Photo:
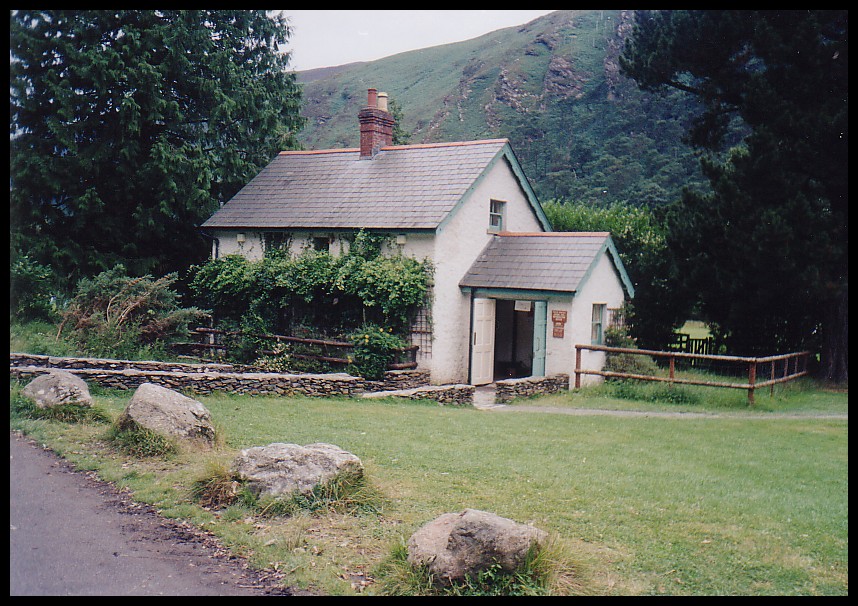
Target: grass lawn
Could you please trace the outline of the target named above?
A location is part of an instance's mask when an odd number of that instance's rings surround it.
[[[136,460],[113,452],[104,441],[105,425],[76,425],[11,417],[10,425],[33,435],[75,463],[135,492],[136,499],[153,504],[166,516],[185,518],[219,535],[233,550],[248,556],[253,565],[286,571],[288,583],[330,594],[354,595],[353,579],[378,579],[379,564],[420,526],[442,513],[476,508],[535,525],[554,535],[567,553],[575,575],[566,593],[584,595],[848,595],[848,420],[778,417],[775,412],[847,411],[847,394],[823,391],[806,382],[802,388],[780,392],[776,401],[749,416],[740,394],[739,405],[718,404],[718,411],[739,413],[709,418],[616,417],[527,411],[532,405],[587,408],[678,409],[669,405],[617,398],[597,388],[575,393],[518,401],[513,412],[503,413],[409,401],[216,396],[200,397],[226,438],[223,448],[208,454],[184,453],[169,459]],[[331,442],[361,457],[371,484],[385,497],[381,513],[353,516],[330,513],[279,519],[262,517],[238,505],[218,511],[206,510],[190,502],[190,487],[215,463],[229,464],[239,449],[273,442]],[[132,393],[93,391],[97,405],[114,418],[123,409]],[[363,593],[379,593],[381,584],[370,581]],[[708,411],[706,403],[679,407]]]

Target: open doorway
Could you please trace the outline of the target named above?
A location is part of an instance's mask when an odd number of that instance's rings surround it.
[[[499,300],[496,301],[494,364],[494,376],[496,380],[531,376],[533,372],[534,344],[534,326],[535,308],[534,301]]]

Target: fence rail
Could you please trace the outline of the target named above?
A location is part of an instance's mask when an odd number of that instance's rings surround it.
[[[326,352],[328,347],[350,350],[354,347],[350,342],[305,338],[286,335],[248,333],[239,331],[228,331],[203,327],[196,327],[191,333],[203,339],[209,339],[209,342],[187,343],[176,343],[175,346],[181,349],[195,349],[211,351],[229,351],[229,346],[217,342],[218,339],[227,336],[249,337],[270,340],[276,343],[283,342],[317,346],[325,348]],[[407,347],[394,350],[397,356],[407,355],[410,359],[406,362],[393,362],[388,365],[388,370],[404,370],[417,368],[416,353],[420,346],[413,345]],[[303,354],[290,354],[293,358],[318,361],[336,364],[348,365],[352,362],[346,357],[319,355],[305,353]],[[274,355],[276,351],[264,349],[259,351],[264,355]]]
[[[754,404],[754,391],[769,386],[773,393],[774,385],[790,381],[807,375],[807,363],[810,352],[805,351],[762,357],[749,357],[687,353],[672,351],[659,351],[591,345],[576,345],[575,389],[580,388],[580,375],[596,375],[608,378],[625,378],[649,381],[666,382],[670,384],[683,384],[742,389],[747,390],[749,406]],[[669,366],[669,373],[668,377],[617,372],[581,368],[582,350],[639,355],[660,358],[668,358]],[[706,360],[742,364],[747,364],[747,378],[747,383],[710,381],[675,377],[675,363],[677,359],[688,360]],[[758,369],[766,364],[771,366],[768,380],[758,381]],[[776,377],[776,362],[783,362],[783,373]],[[790,373],[791,362],[794,369]]]

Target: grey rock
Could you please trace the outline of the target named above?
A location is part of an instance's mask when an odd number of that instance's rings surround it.
[[[118,426],[123,429],[138,426],[168,437],[211,445],[215,438],[215,432],[210,413],[203,404],[168,388],[150,383],[143,383],[137,389],[123,412],[117,420]]]
[[[460,513],[447,513],[426,524],[413,534],[407,544],[408,561],[413,566],[426,566],[438,582],[448,584],[479,573],[498,563],[504,572],[513,572],[523,564],[531,547],[543,545],[548,536],[545,531],[488,512],[472,509],[467,509]]]
[[[43,409],[61,405],[74,405],[86,407],[90,407],[94,404],[87,385],[82,379],[67,371],[52,369],[46,374],[39,375],[21,390],[21,394],[34,401],[37,407]]]
[[[364,469],[359,458],[335,445],[323,443],[316,443],[303,446],[285,443],[274,443],[267,446],[253,447],[243,450],[233,463],[232,472],[239,480],[245,482],[250,491],[257,496],[289,496],[296,493],[303,494],[310,493],[318,485],[328,483],[341,474],[348,474],[354,477],[361,477]]]

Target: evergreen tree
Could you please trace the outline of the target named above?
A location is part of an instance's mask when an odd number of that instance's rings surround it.
[[[825,378],[844,382],[848,377],[848,184],[847,167],[848,119],[848,11],[759,11],[715,10],[711,11],[637,11],[635,27],[621,58],[622,69],[645,90],[679,89],[695,96],[704,104],[689,133],[689,141],[703,151],[722,150],[731,126],[738,124],[748,135],[720,161],[711,155],[703,157],[703,169],[713,188],[709,194],[686,193],[669,220],[668,246],[677,257],[681,287],[699,294],[699,306],[732,352],[739,354],[771,353],[804,347],[821,353]]]
[[[10,12],[11,255],[27,252],[32,260],[49,265],[66,284],[122,263],[135,275],[170,272],[206,258],[210,247],[197,227],[281,150],[296,147],[294,136],[303,123],[298,114],[301,94],[294,73],[287,71],[289,55],[278,50],[291,33],[285,18],[257,10],[14,10]]]

